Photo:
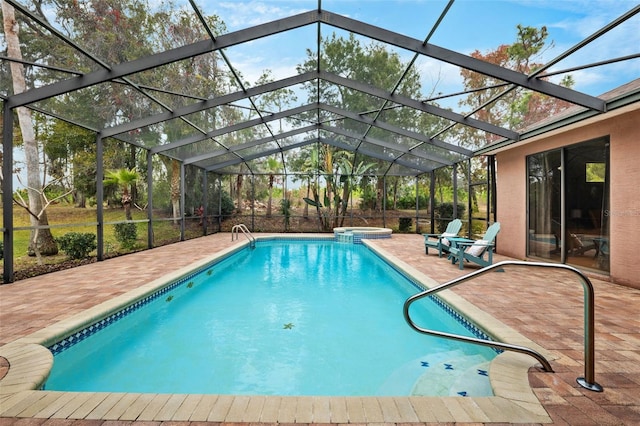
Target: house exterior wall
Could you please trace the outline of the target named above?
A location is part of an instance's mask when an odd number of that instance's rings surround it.
[[[610,209],[604,213],[610,216],[610,278],[613,282],[633,287],[640,288],[640,107],[636,105],[621,113],[615,111],[584,123],[578,127],[556,132],[549,136],[534,138],[528,143],[511,147],[496,153],[497,171],[497,219],[501,224],[501,237],[498,244],[498,253],[519,259],[526,259],[527,225],[527,180],[526,159],[528,155],[587,141],[608,135],[610,139]]]

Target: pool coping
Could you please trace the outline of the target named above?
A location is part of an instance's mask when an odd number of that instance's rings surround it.
[[[495,396],[487,397],[359,397],[305,396],[301,397],[117,393],[99,392],[64,392],[39,390],[46,380],[53,363],[53,355],[46,347],[139,300],[207,265],[246,247],[250,243],[243,240],[215,254],[64,320],[0,347],[0,356],[8,360],[10,367],[5,377],[0,380],[0,417],[20,417],[125,420],[293,423],[332,423],[483,422],[552,423],[551,419],[529,385],[528,370],[538,364],[534,359],[522,354],[507,352],[498,355],[491,363],[489,375]],[[447,290],[439,294],[440,298],[462,313],[495,339],[535,349],[549,359],[555,359],[552,354],[451,291]],[[364,244],[399,270],[427,288],[438,283],[396,257],[366,240]],[[258,240],[284,239],[288,237],[258,236]],[[318,236],[295,236],[296,239],[318,239]]]

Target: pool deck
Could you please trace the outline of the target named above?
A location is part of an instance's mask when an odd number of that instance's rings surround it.
[[[590,277],[595,287],[595,380],[605,388],[601,393],[584,390],[575,381],[584,374],[582,286],[573,275],[537,268],[510,268],[503,272],[490,273],[447,292],[445,297],[471,311],[473,317],[491,332],[525,342],[529,341],[545,355],[549,355],[554,373],[541,372],[532,358],[512,353],[500,355],[491,367],[491,379],[497,396],[484,398],[440,397],[353,397],[258,397],[217,395],[172,395],[50,392],[25,389],[25,382],[34,382],[49,361],[31,342],[48,338],[58,332],[58,324],[68,324],[101,311],[129,292],[143,292],[166,275],[207,259],[233,245],[230,234],[223,233],[162,247],[0,286],[0,425],[140,425],[183,425],[207,422],[218,425],[299,424],[508,424],[512,423],[574,425],[640,425],[640,291]],[[435,253],[425,255],[422,235],[395,234],[389,239],[369,240],[370,244],[400,262],[400,267],[433,283],[446,281],[479,268],[468,265],[463,272]],[[507,260],[503,256],[495,255],[494,261]]]

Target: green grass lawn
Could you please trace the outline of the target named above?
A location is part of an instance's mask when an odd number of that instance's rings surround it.
[[[51,231],[55,239],[69,232],[88,233],[97,234],[97,211],[95,207],[85,208],[78,208],[67,205],[53,205],[46,209],[49,225],[54,226]],[[138,235],[136,246],[133,250],[122,249],[115,237],[113,225],[105,225],[104,238],[105,255],[116,254],[121,254],[131,251],[145,249],[147,245],[147,223],[137,223]],[[14,232],[14,264],[16,270],[37,264],[37,259],[27,254],[29,244],[30,230],[19,230]],[[153,224],[154,240],[158,245],[180,240],[180,228],[171,221],[158,221]],[[28,213],[22,207],[14,206],[14,228],[26,227],[30,226]],[[124,210],[120,208],[104,208],[104,223],[123,221],[125,217]],[[55,256],[44,256],[43,260],[45,264],[56,264],[67,260],[67,256],[61,252]],[[146,212],[134,209],[132,215],[134,220],[146,220]],[[194,232],[196,237],[199,230],[188,229],[188,237],[192,237]]]

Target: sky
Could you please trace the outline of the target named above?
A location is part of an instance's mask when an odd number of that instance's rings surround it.
[[[635,0],[456,0],[428,42],[435,45],[467,54],[476,50],[485,53],[503,44],[512,44],[516,38],[516,24],[540,28],[545,25],[549,32],[548,42],[553,44],[538,61],[543,62],[550,61],[638,5]],[[324,10],[340,14],[423,41],[449,2],[443,0],[325,0],[320,4]],[[249,43],[241,48],[232,48],[227,51],[230,61],[242,71],[244,77],[250,82],[255,81],[263,69],[271,69],[276,78],[294,75],[296,65],[305,60],[305,48],[315,49],[316,26],[295,31],[291,37],[281,36]],[[214,2],[201,0],[203,11],[221,16],[229,32],[318,8],[318,1],[311,0],[218,1]],[[564,69],[640,52],[640,13],[562,61],[553,69]],[[620,63],[573,72],[575,89],[597,96],[622,84],[640,77],[640,58]],[[458,68],[440,62],[422,57],[414,64],[422,70],[424,90],[428,92],[434,88],[436,92],[451,93],[462,89]],[[410,51],[397,50],[407,62],[414,56]],[[334,28],[323,24],[322,35],[327,37]],[[338,34],[347,35],[339,30]]]
[[[484,54],[503,44],[512,44],[516,39],[516,25],[547,27],[549,47],[536,62],[546,63],[575,46],[604,26],[614,21],[640,4],[637,0],[455,0],[428,43],[469,55],[476,50]],[[431,31],[448,4],[448,0],[320,0],[322,9],[342,15],[423,41]],[[318,26],[310,25],[300,29],[247,43],[224,50],[226,55],[235,68],[239,69],[245,81],[254,84],[265,69],[269,69],[276,80],[297,74],[296,67],[306,59],[306,49],[314,50]],[[195,0],[205,15],[216,14],[224,21],[229,33],[274,20],[317,9],[319,0]],[[565,69],[623,56],[638,54],[640,50],[640,12],[597,40],[590,43],[556,65],[550,70]],[[640,57],[628,61],[572,72],[575,83],[574,89],[596,96],[640,77]],[[464,90],[459,68],[421,55],[414,65],[420,70],[425,98],[434,93],[456,93]],[[440,105],[464,113],[456,97],[439,101]],[[329,37],[334,30],[340,36],[348,37],[347,33],[327,25],[321,25],[322,37]],[[413,58],[414,53],[395,47],[389,47],[407,63]],[[189,0],[173,0],[180,6],[192,12]],[[161,0],[147,0],[152,4]]]

